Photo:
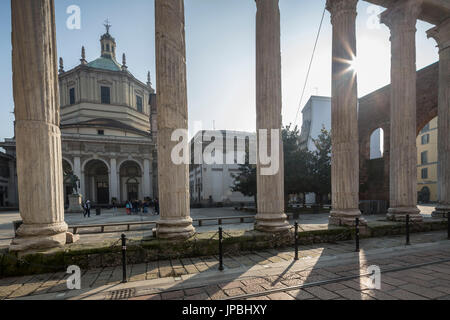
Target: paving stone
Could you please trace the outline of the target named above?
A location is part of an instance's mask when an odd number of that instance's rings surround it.
[[[319,287],[310,287],[303,290],[305,290],[309,293],[313,295],[317,298],[323,300],[330,300],[336,298],[340,297],[339,296],[332,292],[326,289]]]
[[[298,289],[300,290],[295,290],[287,291],[287,294],[291,295],[293,297],[297,300],[303,300],[314,299],[315,297],[311,294],[302,289]]]
[[[398,298],[388,294],[389,293],[384,292],[380,290],[364,290],[364,293],[367,295],[372,297],[377,300],[398,300]]]
[[[161,294],[161,296],[163,300],[173,300],[178,298],[182,298],[184,297],[184,293],[183,290],[176,290],[178,291],[166,292]]]
[[[286,288],[287,286],[279,282],[275,282],[277,283],[263,283],[258,285],[261,285],[264,289],[268,290],[275,289]]]
[[[349,288],[344,285],[339,283],[331,283],[320,286],[330,291],[334,292],[334,291],[347,289]]]
[[[254,278],[250,279],[246,279],[241,281],[241,283],[245,286],[253,285],[257,284],[261,285],[262,284],[270,285],[270,283],[264,278]]]
[[[403,280],[398,279],[391,277],[388,275],[383,275],[382,273],[381,278],[383,283],[393,286],[397,286],[407,284],[407,282]]]
[[[433,290],[434,289],[422,287],[414,284],[406,284],[408,285],[404,285],[400,286],[401,289],[420,295],[430,299],[435,299],[441,297],[445,295],[446,294],[441,291]]]
[[[199,294],[191,296],[185,297],[184,301],[185,300],[209,300],[209,298],[208,294],[204,293],[200,293],[202,294]]]
[[[301,279],[292,279],[288,280],[284,280],[280,282],[288,287],[296,286],[301,285],[305,283],[305,281]]]
[[[198,288],[186,289],[184,290],[187,297],[188,296],[195,295],[203,293],[206,291],[206,288],[204,287],[200,288]]]
[[[137,297],[134,297],[127,300],[130,300],[140,301],[145,300],[162,300],[161,295],[157,294],[153,294],[155,295],[149,295]]]
[[[242,282],[238,281],[234,281],[230,282],[220,283],[219,286],[220,288],[226,290],[224,289],[229,289],[240,288],[244,286],[244,284]]]
[[[184,267],[186,270],[188,274],[195,274],[199,273],[199,270],[194,266],[196,265],[185,265]]]
[[[426,298],[402,289],[395,289],[397,290],[390,291],[389,294],[402,300],[426,300]]]
[[[267,296],[270,300],[295,300],[295,298],[288,294],[283,292],[278,292],[280,293],[274,293]]]
[[[259,297],[254,297],[246,299],[246,300],[250,301],[254,301],[267,300],[271,300],[266,296],[261,296]]]
[[[350,288],[347,288],[345,289],[333,291],[335,293],[347,299],[354,300],[362,300],[365,295],[362,291],[355,290]]]
[[[225,294],[230,297],[242,295],[246,294],[245,293],[241,288],[235,288],[231,289],[224,289]]]
[[[242,288],[247,294],[256,293],[264,292],[266,291],[261,285],[257,284],[253,284],[251,285],[247,285]]]
[[[439,291],[448,294],[446,295],[450,295],[450,286],[445,286],[447,287],[441,286],[436,286],[438,287],[433,287],[433,290]]]
[[[210,297],[211,300],[223,300],[228,297],[224,292],[220,290],[221,291],[219,291],[212,293],[208,293]]]

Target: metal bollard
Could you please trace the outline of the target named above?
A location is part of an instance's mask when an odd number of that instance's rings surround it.
[[[408,213],[406,216],[406,245],[410,245],[410,227],[409,229],[410,217]]]
[[[219,227],[219,271],[223,271],[224,270],[223,263],[223,242],[222,244],[223,236],[223,231],[222,227]]]
[[[121,235],[122,245],[122,262],[123,274],[123,278],[122,283],[127,283],[127,274],[126,255],[126,249],[127,251],[126,244],[126,235],[124,234]]]
[[[294,260],[297,261],[299,260],[298,249],[298,223],[296,220],[295,225],[294,243],[295,245],[295,255]]]
[[[356,218],[355,221],[355,232],[356,248],[355,252],[360,252],[360,235],[359,222],[359,218]]]

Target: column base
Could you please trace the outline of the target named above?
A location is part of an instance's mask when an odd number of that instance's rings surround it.
[[[195,229],[192,224],[192,218],[188,217],[187,218],[175,219],[170,219],[172,220],[167,219],[161,220],[157,222],[156,234],[157,238],[163,239],[178,240],[186,239],[190,237],[195,234]]]
[[[447,214],[450,213],[450,204],[438,204],[435,209],[436,210],[432,212],[432,217],[435,218],[447,218]]]
[[[367,221],[361,216],[361,213],[359,209],[351,209],[345,210],[339,209],[341,210],[331,210],[330,212],[329,221],[329,225],[342,226],[355,226],[356,222],[356,218],[359,218],[359,225],[363,226],[367,225]]]
[[[287,220],[287,215],[283,213],[258,213],[255,217],[255,224],[254,229],[258,231],[265,232],[273,233],[282,232],[287,232],[290,230],[290,226]]]
[[[11,243],[9,249],[11,251],[25,251],[47,249],[62,247],[66,244],[68,225],[64,222],[51,224],[22,224],[17,231],[17,236]]]
[[[411,221],[419,222],[423,221],[423,217],[420,214],[420,210],[416,207],[418,206],[414,206],[410,207],[403,207],[389,208],[388,211],[387,215],[387,219],[391,221],[402,221],[402,222],[406,221],[406,216],[409,215]]]

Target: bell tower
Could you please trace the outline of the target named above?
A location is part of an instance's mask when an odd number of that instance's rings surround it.
[[[114,38],[110,35],[109,31],[112,25],[110,24],[108,19],[107,18],[104,25],[106,29],[106,33],[102,35],[100,40],[101,44],[101,57],[116,60],[116,43]]]

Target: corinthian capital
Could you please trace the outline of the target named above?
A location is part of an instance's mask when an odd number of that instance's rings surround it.
[[[427,31],[427,35],[429,39],[431,37],[435,39],[437,43],[440,50],[443,50],[450,47],[450,17],[443,22],[437,26]]]
[[[327,0],[326,4],[326,8],[331,14],[331,21],[333,25],[335,20],[342,15],[349,14],[354,15],[356,18],[356,9],[358,0]]]
[[[387,25],[392,31],[394,30],[405,31],[409,30],[416,31],[415,27],[416,25],[417,19],[421,11],[422,0],[404,0],[406,1],[399,2],[386,10],[381,14],[380,19],[381,23]]]

